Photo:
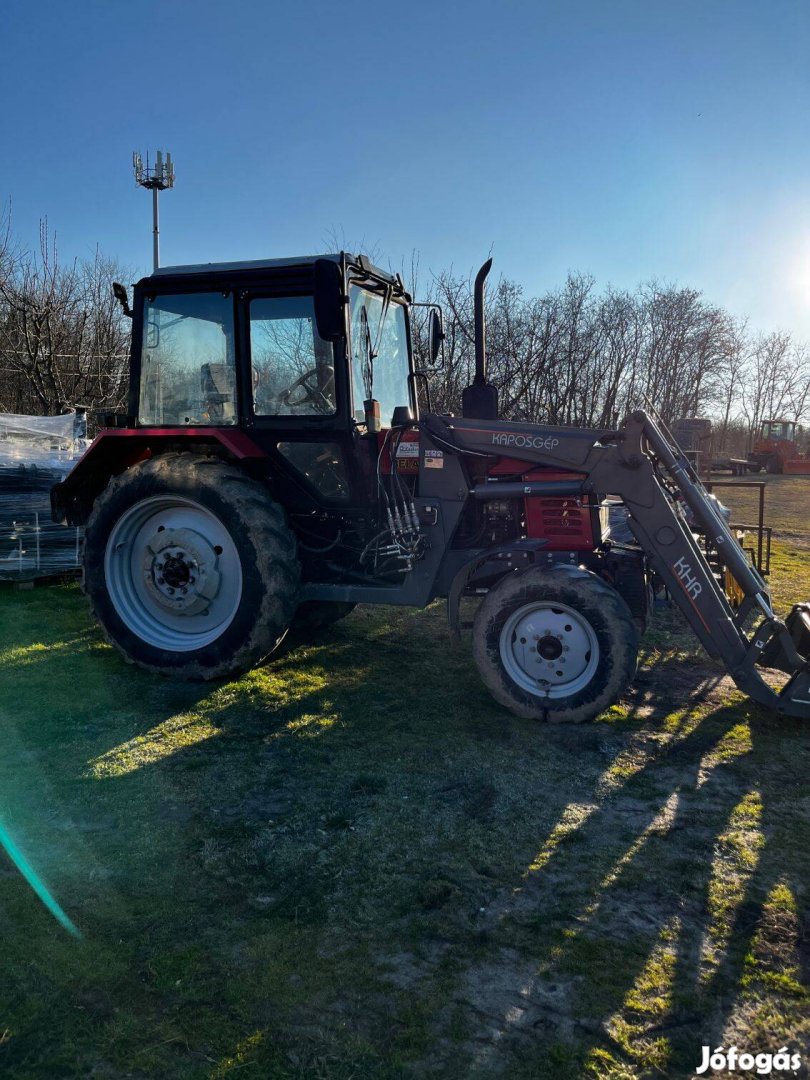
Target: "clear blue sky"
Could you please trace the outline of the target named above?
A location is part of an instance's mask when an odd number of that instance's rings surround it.
[[[693,285],[761,328],[782,327],[810,340],[810,3],[775,0],[501,2],[364,3],[120,2],[6,0],[2,18],[0,200],[11,198],[16,232],[34,242],[39,218],[47,215],[64,256],[89,253],[96,244],[145,273],[151,262],[149,196],[132,183],[130,152],[169,147],[177,165],[177,188],[162,198],[163,263],[301,254],[328,247],[331,235],[376,246],[394,266],[418,249],[424,270],[451,266],[466,273],[493,250],[497,270],[536,292],[559,283],[570,267],[624,287],[653,276]]]

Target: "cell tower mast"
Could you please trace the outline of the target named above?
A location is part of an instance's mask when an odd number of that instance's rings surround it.
[[[175,179],[174,167],[170,153],[166,152],[165,159],[162,151],[158,150],[156,154],[156,160],[154,165],[150,166],[149,157],[147,152],[145,167],[141,155],[137,152],[133,152],[133,166],[136,184],[152,191],[153,213],[153,267],[156,271],[160,265],[159,242],[159,219],[158,196],[159,191],[173,188]]]

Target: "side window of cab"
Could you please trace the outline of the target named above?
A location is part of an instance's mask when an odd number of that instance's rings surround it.
[[[335,377],[333,345],[319,337],[316,325],[312,297],[287,297],[253,298],[249,305],[250,355],[254,411],[257,416],[328,416],[336,413]]]
[[[143,340],[138,418],[140,423],[148,425],[200,425],[223,426],[236,424],[236,396],[233,295],[229,292],[198,292],[183,294],[164,294],[147,297],[144,307]]]

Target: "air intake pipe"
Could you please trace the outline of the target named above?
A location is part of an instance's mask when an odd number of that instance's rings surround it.
[[[485,289],[485,282],[492,265],[491,257],[482,266],[476,276],[474,286],[475,361],[475,376],[472,384],[462,391],[462,415],[466,418],[493,420],[498,419],[498,397],[497,388],[487,381],[486,360]]]

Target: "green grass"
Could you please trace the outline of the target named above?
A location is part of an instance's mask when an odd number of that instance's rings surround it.
[[[689,1076],[705,1043],[765,1051],[806,1044],[810,1035],[808,916],[810,798],[807,723],[773,717],[746,701],[697,650],[675,616],[666,614],[646,638],[639,679],[627,697],[591,726],[551,729],[509,717],[486,696],[467,650],[449,646],[441,605],[422,612],[362,608],[328,635],[231,684],[204,687],[179,685],[133,670],[102,642],[74,585],[0,592],[0,820],[82,935],[74,938],[48,912],[11,861],[0,851],[0,915],[4,937],[0,989],[0,1074],[22,1078],[81,1077],[277,1078],[446,1076],[593,1077]],[[780,605],[810,596],[810,549],[792,544],[776,547],[773,587]]]

